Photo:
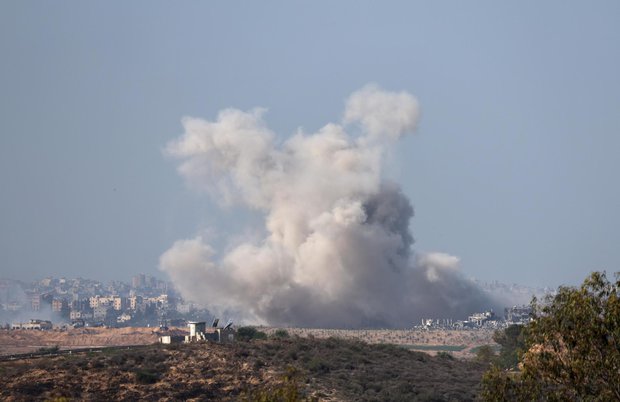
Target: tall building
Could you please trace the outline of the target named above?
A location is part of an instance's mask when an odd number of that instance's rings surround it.
[[[32,311],[38,311],[40,310],[41,302],[41,295],[37,293],[35,294],[33,294],[31,300],[31,307]]]
[[[132,278],[132,287],[135,288],[144,288],[146,284],[146,278],[145,274],[138,274]]]
[[[52,302],[52,311],[57,312],[61,312],[68,309],[68,304],[66,299],[53,299]]]

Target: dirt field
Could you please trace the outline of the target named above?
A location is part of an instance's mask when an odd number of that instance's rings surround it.
[[[438,351],[446,351],[459,358],[471,358],[475,356],[475,348],[485,344],[495,345],[492,337],[494,330],[474,330],[468,331],[446,330],[391,330],[387,329],[369,330],[318,329],[285,328],[291,335],[312,336],[319,338],[337,337],[347,339],[358,339],[371,344],[392,344],[405,346],[409,349],[421,351],[435,355]],[[263,330],[269,334],[275,332],[278,328],[264,328]]]
[[[153,328],[80,328],[63,331],[57,330],[42,331],[36,330],[0,330],[0,355],[31,352],[43,347],[58,346],[62,349],[89,347],[150,344],[158,341],[158,336]]]
[[[470,358],[474,356],[476,347],[487,344],[494,344],[492,338],[493,330],[463,331],[439,330],[357,330],[285,328],[292,335],[298,335],[303,337],[312,336],[319,338],[337,337],[347,339],[358,339],[373,344],[383,343],[401,345],[413,350],[423,351],[434,355],[439,351],[446,351],[460,358]],[[62,349],[90,347],[135,345],[150,344],[158,342],[158,335],[155,328],[82,328],[63,331],[56,330],[48,331],[24,330],[0,330],[0,355],[31,352],[43,347],[58,346]],[[271,335],[278,328],[260,328]]]

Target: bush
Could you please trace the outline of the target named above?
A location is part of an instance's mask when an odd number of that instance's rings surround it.
[[[322,374],[327,373],[330,371],[330,367],[328,363],[321,359],[317,357],[311,359],[308,363],[308,369],[313,372],[318,374]]]
[[[289,333],[284,329],[277,329],[274,333],[273,337],[274,336],[276,338],[289,338]]]
[[[37,352],[41,353],[52,354],[57,353],[60,349],[58,345],[54,345],[56,346],[48,347],[43,347],[38,349]]]
[[[441,359],[454,360],[454,357],[451,353],[443,351],[439,351],[437,354],[437,357],[441,358]]]
[[[489,345],[483,345],[478,348],[478,349],[476,353],[476,360],[482,363],[486,363],[487,364],[491,363],[495,360],[496,356],[494,351],[492,347]]]
[[[36,382],[32,382],[28,381],[21,384],[17,387],[18,392],[28,395],[40,397],[42,393],[47,391],[53,389],[54,385],[51,381]]]
[[[297,372],[293,369],[289,367],[287,375],[283,377],[283,382],[274,386],[261,388],[242,398],[243,401],[260,402],[312,402],[319,400],[316,398],[310,398],[305,396],[302,388],[298,385],[297,376],[298,378]]]
[[[266,333],[258,330],[254,327],[250,326],[246,326],[238,328],[237,333],[237,339],[241,341],[247,341],[255,339],[266,339],[267,337]]]
[[[135,372],[136,382],[140,383],[141,384],[153,384],[159,381],[160,379],[160,374],[152,370],[146,369],[140,369]]]
[[[266,365],[264,361],[260,359],[259,359],[255,361],[253,366],[254,368],[254,370],[258,370]]]

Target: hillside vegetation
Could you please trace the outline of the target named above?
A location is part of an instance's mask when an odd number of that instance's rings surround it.
[[[169,346],[153,345],[137,349],[105,351],[101,353],[81,354],[0,363],[0,400],[47,400],[58,398],[81,400],[215,400],[319,400],[336,401],[473,400],[479,391],[478,387],[485,365],[476,362],[456,360],[446,352],[436,357],[390,345],[373,345],[351,340],[290,337],[282,334],[267,339],[244,341],[226,345],[208,343]]]

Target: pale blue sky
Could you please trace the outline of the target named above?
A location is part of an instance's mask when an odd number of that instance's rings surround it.
[[[411,198],[416,214],[412,226],[418,250],[447,252],[461,257],[464,274],[486,280],[551,285],[579,283],[592,269],[619,270],[620,173],[620,1],[412,2],[315,1],[311,2],[51,2],[3,1],[0,10],[0,275],[24,280],[49,274],[123,280],[138,272],[156,273],[159,256],[177,239],[192,237],[201,230],[214,230],[219,239],[244,229],[259,218],[235,211],[221,211],[207,198],[190,192],[176,174],[174,162],[163,158],[161,148],[182,132],[181,116],[213,118],[220,108],[266,106],[268,125],[284,138],[301,126],[308,132],[340,119],[346,95],[372,81],[389,90],[406,90],[418,96],[422,112],[418,133],[404,141],[387,169]]]

